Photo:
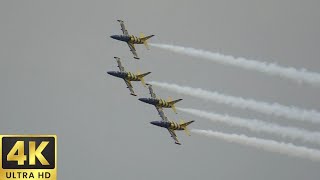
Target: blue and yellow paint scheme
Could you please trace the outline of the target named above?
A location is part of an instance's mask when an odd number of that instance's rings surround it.
[[[148,46],[147,40],[154,36],[155,35],[146,36],[142,33],[140,33],[140,37],[137,37],[133,35],[129,35],[128,31],[126,29],[123,21],[122,20],[118,20],[116,21],[120,22],[121,29],[123,33],[123,35],[115,35],[109,36],[112,38],[117,40],[122,41],[127,43],[130,49],[130,50],[133,54],[135,59],[139,59],[138,54],[137,56],[136,50],[134,44],[144,44],[147,49],[149,49],[149,44]]]
[[[163,112],[162,108],[172,108],[175,113],[177,114],[176,108],[175,107],[175,103],[176,103],[182,100],[183,99],[172,100],[172,98],[170,97],[166,100],[159,98],[157,98],[155,93],[154,92],[151,84],[146,84],[148,87],[151,97],[152,98],[139,98],[139,100],[145,103],[147,103],[155,106],[161,117],[163,116]]]
[[[134,91],[132,86],[131,81],[141,81],[141,82],[145,87],[146,85],[144,79],[145,76],[151,73],[152,72],[142,73],[142,74],[138,72],[139,73],[135,74],[131,72],[126,72],[124,68],[121,63],[120,58],[116,57],[114,57],[116,60],[118,64],[120,71],[108,71],[107,73],[110,75],[120,78],[122,78],[125,82],[132,96],[137,96]]]
[[[190,137],[190,133],[188,130],[187,126],[193,122],[195,121],[190,121],[185,123],[182,119],[179,124],[173,121],[169,121],[167,117],[166,117],[164,113],[163,108],[172,108],[175,113],[177,113],[174,104],[182,100],[182,99],[173,100],[169,97],[168,101],[156,97],[156,95],[154,92],[151,84],[146,84],[148,87],[151,97],[152,98],[139,98],[140,101],[153,105],[154,105],[163,121],[155,121],[149,122],[152,124],[161,127],[165,128],[168,130],[175,142],[175,144],[181,145],[174,131],[177,130],[184,130]]]
[[[155,121],[149,122],[152,124],[159,127],[166,128],[168,130],[175,142],[175,144],[181,145],[181,144],[178,139],[174,131],[178,130],[179,131],[185,131],[188,136],[190,136],[190,132],[187,127],[190,124],[194,122],[194,120],[188,122],[184,122],[182,119],[179,123],[172,121],[170,121],[166,118],[162,120],[164,121]]]
[[[175,113],[177,113],[175,106],[175,102],[176,103],[182,100],[182,99],[173,100],[172,101],[170,97],[169,96],[168,100],[166,100],[159,98],[139,98],[140,101],[153,105],[157,107],[168,108],[172,108]]]

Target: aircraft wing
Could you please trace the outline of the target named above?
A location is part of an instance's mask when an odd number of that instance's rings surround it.
[[[127,86],[127,87],[131,93],[131,95],[136,96],[135,91],[134,93],[133,87],[130,81],[124,80]]]
[[[155,106],[159,114],[163,121],[168,121],[168,120],[163,111],[162,107],[159,107]]]
[[[129,35],[127,30],[126,29],[123,21],[122,20],[118,20],[118,22],[120,22],[121,29],[124,35]]]
[[[121,72],[125,71],[124,70],[124,68],[121,63],[120,58],[116,57],[113,57],[117,60],[118,66]]]
[[[149,92],[152,98],[156,98],[156,94],[154,92],[151,84],[147,84],[148,86]]]
[[[181,145],[181,144],[178,139],[174,131],[170,129],[168,129],[168,130],[171,135],[171,136],[174,140],[176,144]]]
[[[134,44],[130,43],[127,43],[130,49],[130,50],[134,56],[135,59],[139,59],[139,58],[136,51]]]

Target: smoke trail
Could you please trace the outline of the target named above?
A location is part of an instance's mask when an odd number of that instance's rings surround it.
[[[316,132],[312,132],[302,129],[291,127],[286,127],[280,126],[276,124],[266,123],[258,120],[252,119],[246,119],[213,113],[208,112],[194,109],[184,108],[176,108],[179,110],[199,117],[208,119],[214,122],[220,122],[228,124],[228,125],[242,127],[246,128],[254,132],[264,132],[276,135],[279,135],[283,137],[288,137],[294,139],[300,139],[306,142],[308,142],[320,144],[320,133]]]
[[[230,142],[236,143],[253,147],[267,151],[272,152],[274,152],[287,155],[289,156],[293,156],[307,159],[315,161],[320,161],[320,151],[318,150],[308,148],[300,146],[296,146],[292,144],[288,143],[279,142],[271,140],[261,139],[252,137],[248,137],[244,135],[231,134],[227,134],[219,132],[208,130],[191,129],[192,132],[197,134],[220,139]]]
[[[239,97],[237,97],[221,94],[217,92],[212,92],[204,90],[199,88],[195,88],[166,83],[161,82],[151,81],[150,84],[173,91],[179,93],[207,100],[215,101],[216,103],[220,103],[230,105],[234,107],[245,109],[249,109],[258,112],[266,114],[271,115],[293,119],[300,121],[306,121],[316,123],[320,123],[320,113],[314,110],[306,110],[291,106],[291,107],[286,106],[276,103],[270,104],[266,102],[257,101],[252,99],[246,99]]]
[[[163,49],[190,56],[202,58],[210,60],[218,63],[240,67],[248,70],[252,70],[264,73],[271,75],[278,76],[294,81],[299,82],[299,83],[303,82],[316,85],[320,85],[320,74],[315,72],[311,72],[304,69],[298,70],[292,67],[283,67],[276,64],[270,64],[265,62],[261,62],[253,60],[249,60],[244,58],[235,58],[235,57],[207,51],[179,46],[163,44],[149,44],[152,46],[157,47]]]

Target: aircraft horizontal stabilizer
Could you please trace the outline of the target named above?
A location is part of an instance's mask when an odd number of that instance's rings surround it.
[[[148,49],[149,50],[150,49],[148,44],[147,41],[148,39],[154,36],[154,35],[147,36],[145,37],[143,33],[140,33],[140,38],[144,44],[147,50]]]
[[[194,120],[184,123],[180,124],[184,129],[185,133],[189,136],[191,136],[189,129],[187,127],[188,125],[194,122]]]
[[[178,100],[174,100],[167,103],[174,104],[184,99],[176,99]]]

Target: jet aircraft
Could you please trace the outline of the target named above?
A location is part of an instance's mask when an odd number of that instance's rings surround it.
[[[149,72],[141,74],[140,73],[136,74],[130,72],[126,72],[124,69],[124,68],[121,63],[120,58],[116,57],[114,57],[116,60],[118,64],[120,71],[108,71],[107,73],[113,76],[120,78],[122,78],[125,82],[131,93],[131,95],[136,96],[137,96],[134,91],[132,86],[131,81],[141,81],[141,82],[145,87],[146,85],[143,77],[151,73],[152,72]]]
[[[165,115],[163,115],[162,120],[164,121],[155,121],[149,122],[152,124],[161,127],[166,128],[168,130],[175,142],[175,144],[181,145],[181,144],[178,139],[174,131],[177,130],[183,130],[187,133],[186,134],[190,136],[190,133],[187,127],[190,124],[194,122],[194,120],[188,122],[184,122],[182,119],[179,123],[173,121],[169,121]]]
[[[112,35],[111,38],[121,41],[123,41],[127,43],[130,49],[130,50],[133,54],[135,59],[139,59],[139,58],[136,51],[134,44],[144,44],[147,49],[149,49],[149,47],[147,43],[147,39],[148,39],[154,36],[155,35],[146,36],[145,38],[144,34],[140,33],[140,37],[137,37],[133,35],[129,35],[128,31],[126,29],[123,21],[122,20],[118,20],[116,21],[120,22],[121,29],[123,33],[123,35]]]
[[[155,106],[160,116],[161,116],[163,120],[165,116],[164,115],[162,107],[163,108],[172,108],[175,113],[177,114],[177,112],[174,104],[182,100],[183,99],[172,100],[170,96],[168,101],[167,101],[163,99],[159,98],[157,98],[155,93],[154,92],[151,84],[145,84],[148,85],[149,93],[150,91],[151,98],[139,98],[140,101],[150,104]]]

